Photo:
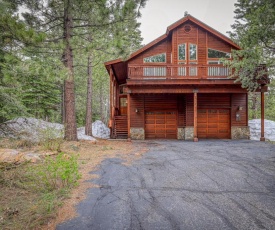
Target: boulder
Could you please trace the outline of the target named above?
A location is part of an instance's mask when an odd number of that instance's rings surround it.
[[[37,143],[49,139],[64,138],[64,126],[63,124],[47,122],[39,119],[31,118],[17,118],[6,122],[0,125],[0,137],[5,137],[26,140],[32,143]],[[101,121],[97,120],[92,124],[93,130],[93,136],[100,138],[107,139],[110,135],[110,131],[108,127]],[[90,136],[85,135],[85,129],[86,128],[82,127],[77,129],[78,135],[78,140],[85,140],[96,141],[96,139]]]
[[[85,134],[85,127],[81,127],[77,129],[77,133],[79,141],[80,140],[89,140],[93,142],[96,142],[96,139],[93,137],[86,135]]]
[[[93,136],[104,139],[109,139],[110,137],[110,130],[102,121],[98,120],[96,120],[96,121],[92,123],[92,132]]]
[[[254,120],[249,120],[248,125],[249,123],[250,133],[250,139],[253,140],[260,140],[261,132],[261,119],[252,119]],[[270,120],[266,120],[265,118],[264,122],[265,134],[265,138],[271,141],[275,141],[275,122]]]

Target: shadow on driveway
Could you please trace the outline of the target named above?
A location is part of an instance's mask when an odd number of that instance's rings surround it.
[[[77,206],[78,217],[58,225],[57,230],[80,229],[78,230],[93,229],[97,230],[122,229],[212,229],[275,229],[275,145],[258,141],[204,140],[198,142],[180,141],[134,141],[133,145],[145,144],[149,150],[139,159],[135,161],[130,165],[126,165],[118,158],[105,160],[97,172],[100,178],[92,182],[100,187],[88,190],[87,198]]]

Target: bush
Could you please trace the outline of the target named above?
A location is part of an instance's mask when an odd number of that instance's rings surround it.
[[[60,153],[55,158],[49,157],[51,156],[46,157],[44,164],[41,167],[38,173],[45,187],[45,189],[50,190],[60,189],[65,188],[70,188],[76,185],[79,178],[80,178],[80,173],[79,175],[78,168],[77,157],[73,155],[69,155],[64,153]]]

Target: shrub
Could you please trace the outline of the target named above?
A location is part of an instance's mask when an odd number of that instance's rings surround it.
[[[44,164],[41,167],[38,173],[41,179],[41,182],[45,185],[47,190],[52,190],[66,188],[70,188],[76,185],[78,180],[80,177],[78,170],[77,156],[73,155],[69,155],[64,153],[59,153],[55,158],[51,157],[50,156],[46,157]]]

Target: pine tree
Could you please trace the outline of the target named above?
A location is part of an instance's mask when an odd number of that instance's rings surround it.
[[[37,31],[47,33],[48,37],[47,41],[47,46],[41,47],[42,50],[46,51],[50,48],[54,54],[59,54],[62,60],[64,66],[67,71],[67,75],[65,78],[65,99],[65,140],[77,140],[76,123],[74,85],[75,76],[74,75],[74,56],[77,50],[90,47],[83,47],[83,38],[86,39],[85,35],[90,32],[87,28],[93,28],[98,29],[107,28],[111,29],[113,25],[115,25],[126,20],[132,20],[139,16],[139,9],[145,5],[145,0],[108,1],[104,0],[91,1],[85,0],[63,0],[55,1],[49,0],[45,1],[39,0],[21,0],[20,3],[30,10],[24,14],[25,19],[28,24]]]
[[[232,51],[233,59],[232,61],[226,61],[225,63],[235,70],[233,76],[239,78],[236,80],[241,82],[243,87],[248,89],[249,91],[253,91],[258,88],[258,84],[257,79],[261,79],[266,74],[265,70],[256,72],[256,68],[262,64],[266,65],[269,75],[273,75],[275,67],[275,0],[239,0],[235,5],[236,8],[235,13],[235,22],[232,27],[234,31],[230,33],[231,37],[241,46],[242,50]]]

